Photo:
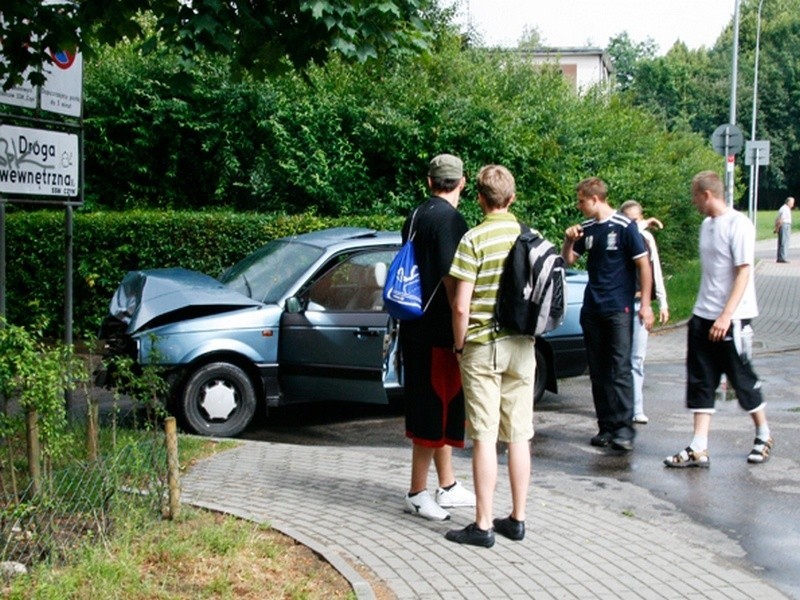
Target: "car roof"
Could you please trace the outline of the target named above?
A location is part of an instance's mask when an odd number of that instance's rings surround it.
[[[320,230],[283,238],[284,240],[298,243],[302,243],[326,249],[342,244],[349,246],[349,242],[356,241],[364,242],[373,241],[377,244],[386,243],[397,244],[400,240],[400,234],[396,232],[377,231],[373,229],[350,227],[339,227]]]

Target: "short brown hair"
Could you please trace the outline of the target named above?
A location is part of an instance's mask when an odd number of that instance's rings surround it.
[[[577,195],[587,197],[597,196],[600,200],[605,201],[607,200],[607,186],[604,181],[597,177],[590,177],[580,181],[576,187]]]
[[[717,173],[711,170],[699,172],[693,177],[691,185],[691,192],[693,196],[696,193],[702,193],[706,191],[710,191],[712,195],[717,198],[723,198],[724,194],[724,185],[721,179]]]
[[[487,165],[482,167],[478,174],[476,183],[478,191],[484,198],[489,206],[493,208],[504,208],[509,205],[515,194],[515,181],[513,176],[507,168],[499,165]]]

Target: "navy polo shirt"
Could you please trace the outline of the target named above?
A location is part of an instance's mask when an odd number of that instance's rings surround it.
[[[578,256],[588,252],[587,266],[589,282],[585,290],[583,310],[604,314],[615,312],[632,312],[636,287],[636,272],[635,259],[646,255],[645,243],[636,223],[621,213],[614,213],[609,219],[602,221],[591,219],[582,223],[583,237],[575,242],[573,250]]]

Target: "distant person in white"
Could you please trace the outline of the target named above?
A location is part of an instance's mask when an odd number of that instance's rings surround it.
[[[654,236],[646,229],[652,225],[660,229],[664,227],[660,221],[654,218],[644,219],[642,208],[639,202],[635,200],[628,200],[620,206],[620,212],[636,223],[644,239],[652,270],[654,294],[659,306],[659,321],[662,326],[669,320],[669,312],[666,292],[657,245]],[[639,319],[634,319],[631,355],[631,361],[633,380],[633,403],[634,411],[633,422],[637,424],[646,424],[649,420],[644,412],[643,401],[644,365],[645,360],[649,333]],[[640,308],[641,294],[637,280],[637,290],[635,300],[634,312],[638,313]]]
[[[794,206],[795,200],[792,196],[786,198],[785,203],[780,207],[775,223],[775,227],[774,231],[778,234],[777,263],[787,263],[791,231],[791,226],[792,220],[791,211]]]

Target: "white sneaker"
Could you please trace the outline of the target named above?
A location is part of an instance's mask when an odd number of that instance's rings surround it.
[[[411,497],[407,495],[405,497],[405,512],[417,515],[430,520],[437,521],[450,520],[450,514],[435,502],[427,490],[425,490]]]
[[[474,493],[466,489],[457,481],[454,486],[448,490],[442,488],[438,488],[435,495],[438,505],[445,508],[464,507],[474,507],[476,504],[476,498]]]
[[[635,415],[633,418],[633,423],[640,424],[646,424],[650,421],[649,420],[647,416],[643,414],[638,414],[640,415]]]

